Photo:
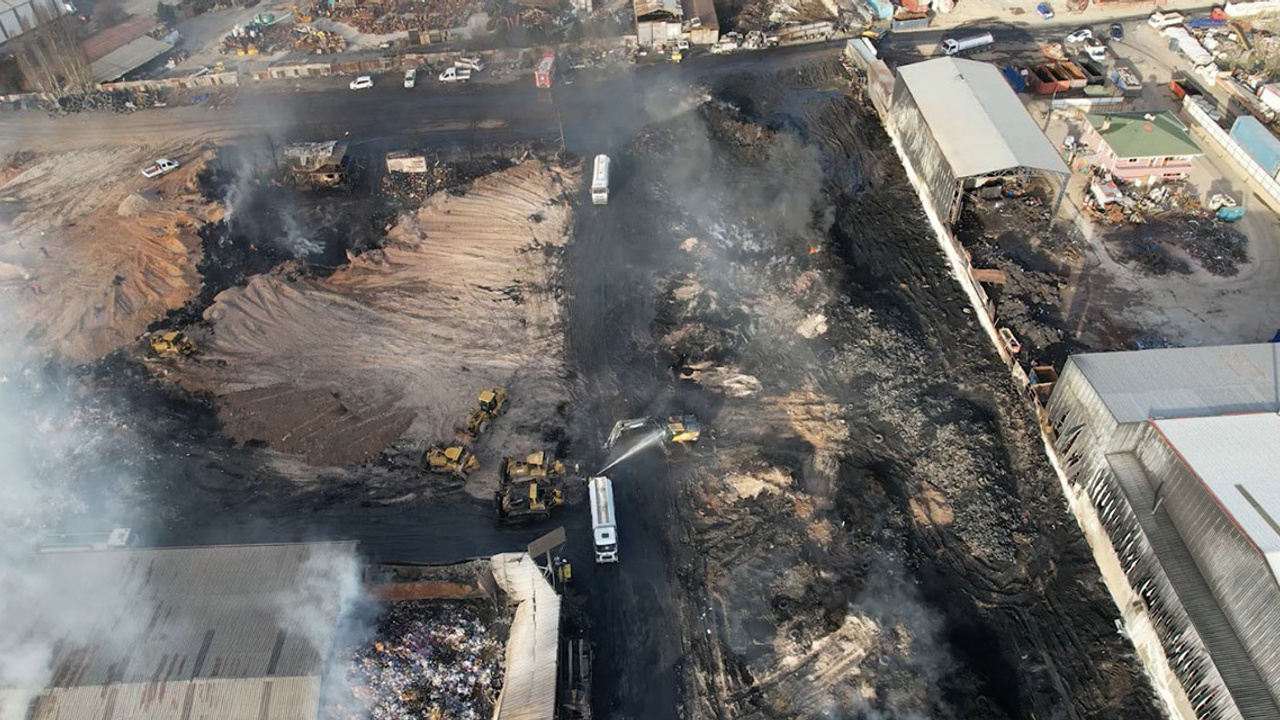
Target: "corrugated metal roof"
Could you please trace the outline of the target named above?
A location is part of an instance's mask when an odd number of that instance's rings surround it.
[[[320,678],[339,615],[341,598],[335,588],[344,572],[355,570],[353,542],[50,553],[35,558],[37,575],[57,579],[60,591],[82,593],[85,607],[73,619],[43,609],[49,598],[32,597],[15,617],[6,618],[6,632],[37,639],[54,650],[51,678],[31,720],[109,720],[121,718],[255,720],[263,717],[309,719],[318,713]]]
[[[991,64],[956,58],[938,58],[901,67],[897,70],[957,178],[976,176],[1022,167],[1062,174],[1070,172],[1058,152],[1030,116],[999,70]]]
[[[39,4],[48,11],[48,16],[57,17],[67,14],[69,10],[64,3],[52,0],[0,0],[0,43],[10,40],[23,34],[23,24],[32,29],[37,27],[35,5]]]
[[[1266,556],[1274,574],[1280,577],[1280,413],[1266,412],[1250,414],[1159,420],[1152,421],[1160,432],[1254,543]]]
[[[680,0],[632,0],[636,19],[638,19],[657,14],[667,14],[678,20],[683,17],[683,8]]]
[[[504,684],[495,709],[494,720],[554,720],[558,654],[560,597],[544,577],[541,570],[527,553],[507,553],[493,556],[491,565],[496,583],[518,604],[506,647]]]
[[[113,51],[90,65],[91,82],[100,83],[113,81],[159,57],[173,48],[173,44],[164,40],[160,40],[144,35]]]
[[[1079,368],[1118,423],[1141,422],[1150,418],[1194,417],[1225,414],[1280,410],[1280,344],[1260,344],[1160,349],[1075,355],[1067,361]]]

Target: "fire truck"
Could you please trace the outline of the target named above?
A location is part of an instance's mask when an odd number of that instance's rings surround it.
[[[546,52],[540,60],[535,70],[535,86],[541,88],[550,88],[555,80],[556,58],[554,54]]]

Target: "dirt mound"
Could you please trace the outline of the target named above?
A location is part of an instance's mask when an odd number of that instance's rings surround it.
[[[27,340],[28,349],[79,364],[99,358],[133,341],[148,325],[197,295],[201,281],[196,269],[201,251],[196,227],[221,211],[199,195],[194,180],[207,158],[179,150],[170,154],[185,163],[179,170],[155,181],[143,179],[137,170],[149,158],[138,149],[60,153],[29,162],[3,186],[6,208],[12,213],[4,228],[0,262],[9,270],[0,276],[0,287],[11,311],[5,314],[4,331]]]
[[[483,388],[501,384],[510,390],[513,408],[482,439],[476,450],[487,470],[496,470],[497,458],[486,455],[486,446],[537,449],[545,442],[540,427],[566,395],[561,382],[563,343],[557,294],[558,250],[566,240],[571,212],[564,195],[577,178],[531,161],[475,182],[464,196],[446,192],[433,195],[418,212],[401,217],[384,248],[365,253],[327,279],[290,279],[286,271],[255,277],[246,286],[222,292],[204,315],[212,329],[198,361],[179,364],[172,371],[185,388],[217,394],[225,432],[238,441],[262,441],[280,450],[303,453],[314,464],[337,464],[370,460],[402,433],[419,448],[429,442],[451,439]]]

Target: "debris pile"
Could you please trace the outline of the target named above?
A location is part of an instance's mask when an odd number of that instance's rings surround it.
[[[293,49],[310,54],[331,54],[340,53],[346,50],[347,40],[339,33],[321,30],[308,25],[297,25],[292,28]]]
[[[437,160],[427,165],[426,172],[387,172],[383,178],[383,192],[393,198],[403,201],[412,201],[416,203],[440,191],[466,184],[476,178],[508,168],[513,163],[500,158],[483,158],[478,160],[462,163],[445,163]]]
[[[1179,214],[1146,223],[1129,226],[1112,231],[1106,237],[1107,243],[1114,248],[1119,261],[1136,263],[1147,272],[1158,275],[1174,273],[1189,274],[1193,271],[1191,265],[1183,256],[1189,257],[1211,274],[1231,278],[1239,273],[1240,265],[1248,262],[1247,237],[1234,227],[1201,214]]]
[[[412,30],[446,30],[462,26],[479,9],[474,0],[391,0],[386,2],[372,2],[361,5],[331,5],[324,2],[316,3],[312,10],[315,16],[328,18],[351,25],[361,32],[379,35]]]
[[[95,90],[52,97],[41,96],[38,102],[38,109],[54,114],[68,114],[89,111],[131,112],[140,109],[162,106],[166,101],[167,92],[161,91],[139,90]]]
[[[392,604],[379,622],[373,642],[354,651],[345,669],[345,680],[352,696],[335,699],[324,716],[344,720],[394,720],[425,719],[478,720],[489,717],[503,682],[503,644],[482,605],[465,602],[409,601]]]

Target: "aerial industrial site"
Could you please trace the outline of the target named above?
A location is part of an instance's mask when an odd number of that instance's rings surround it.
[[[946,0],[348,0],[284,1],[0,0],[0,720],[378,720],[1259,719],[1280,717],[1280,26],[1280,0],[1235,3]]]

